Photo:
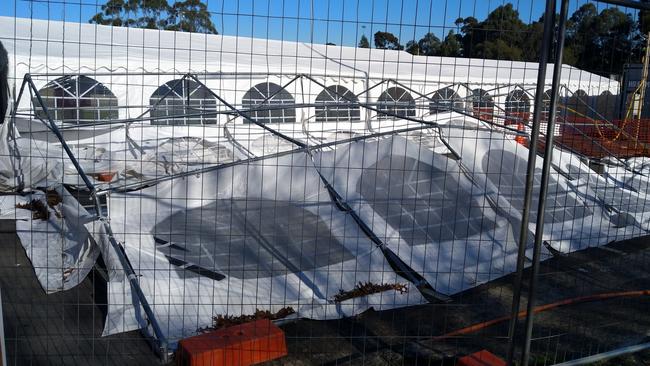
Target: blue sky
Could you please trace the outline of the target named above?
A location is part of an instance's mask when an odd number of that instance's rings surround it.
[[[353,45],[365,33],[372,42],[371,35],[378,31],[389,31],[396,35],[404,45],[410,39],[419,39],[424,33],[431,32],[442,37],[455,28],[454,21],[460,17],[473,16],[481,20],[496,7],[511,2],[518,10],[523,21],[528,22],[539,19],[544,10],[545,1],[541,0],[326,0],[313,0],[313,37],[311,30],[312,0],[205,0],[218,31],[223,34],[320,43],[332,42],[336,44]],[[80,22],[87,22],[100,8],[106,0],[0,0],[5,6],[0,6],[0,15]],[[587,1],[571,0],[570,13]],[[601,10],[605,5],[596,3]]]

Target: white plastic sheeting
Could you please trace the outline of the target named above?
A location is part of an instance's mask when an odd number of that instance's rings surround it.
[[[118,240],[125,245],[126,253],[138,276],[140,284],[150,303],[163,330],[172,340],[192,334],[199,328],[210,325],[214,316],[250,314],[259,309],[275,311],[290,305],[302,317],[322,319],[353,315],[372,307],[378,310],[422,303],[423,299],[413,285],[406,294],[392,290],[339,302],[332,301],[339,290],[350,291],[360,282],[385,283],[408,283],[393,271],[381,252],[363,233],[349,215],[341,211],[334,205],[306,154],[298,153],[278,158],[268,158],[255,163],[242,164],[195,176],[174,179],[139,191],[111,195],[109,202],[112,228]],[[104,335],[139,327],[128,283],[119,274],[111,277],[109,288],[109,313]],[[109,267],[120,268],[114,259],[109,259]],[[105,241],[106,237],[98,236],[98,241]]]
[[[515,228],[520,228],[522,215],[527,163],[529,150],[501,132],[495,131],[470,123],[459,121],[446,127],[446,135],[450,144],[462,157],[462,163],[480,186],[485,187],[495,203],[495,207],[499,212],[510,220]],[[582,193],[575,189],[577,185],[573,184],[554,169],[550,177],[546,203],[544,232],[543,239],[554,249],[564,253],[604,244],[627,236],[626,227],[621,228],[610,220],[610,215],[598,201],[594,200],[596,194],[585,186]],[[536,162],[533,193],[528,227],[531,233],[535,233],[543,159],[539,157]]]
[[[569,178],[569,185],[585,197],[600,204],[604,209],[608,211],[612,222],[619,230],[621,237],[641,235],[650,229],[650,198],[647,194],[648,171],[645,162],[646,158],[634,158],[627,161],[616,161],[612,159],[605,159],[601,166],[603,170],[603,174],[596,174],[579,156],[563,150],[556,149],[553,157],[557,167]],[[622,165],[627,163],[627,167]]]
[[[414,270],[423,276],[436,291],[446,294],[452,294],[502,276],[515,270],[517,249],[510,225],[490,208],[483,190],[473,185],[461,170],[457,162],[399,136],[392,136],[373,141],[364,141],[345,145],[331,152],[322,152],[315,156],[317,167],[350,206],[384,243]]]
[[[50,147],[44,143],[18,137],[16,132],[11,123],[2,123],[0,127],[0,190],[5,192],[28,187],[46,187],[60,182],[63,175],[64,166],[60,159],[62,151],[55,147]]]
[[[89,214],[62,186],[57,186],[56,191],[63,201],[54,205],[49,205],[44,192],[35,192],[23,198],[24,203],[34,200],[41,201],[49,212],[49,219],[32,218],[32,210],[16,208],[16,231],[22,245],[34,268],[36,276],[40,284],[46,292],[51,293],[71,289],[81,282],[91,270],[100,252],[98,247],[90,237],[85,225],[95,220],[94,216]]]
[[[462,158],[456,161],[433,129],[350,142],[313,151],[314,162],[304,152],[234,164],[210,172],[175,178],[140,190],[110,195],[110,223],[137,275],[139,283],[166,335],[173,341],[211,324],[213,316],[249,314],[258,309],[275,311],[291,305],[300,317],[326,319],[356,314],[372,307],[378,310],[423,303],[422,297],[411,283],[407,294],[390,290],[337,303],[333,297],[341,291],[352,290],[358,282],[407,283],[388,264],[381,251],[363,233],[355,221],[335,205],[318,175],[319,171],[386,246],[441,293],[453,294],[515,271],[527,150],[503,133],[480,127],[467,117],[463,127],[453,123],[445,128],[445,139]],[[112,184],[137,182],[296,148],[293,144],[263,131],[257,126],[240,126],[229,140],[215,132],[210,139],[194,137],[192,132],[214,128],[177,127],[117,129],[95,145],[83,143],[71,147],[87,173],[117,172]],[[610,168],[610,176],[600,177],[568,154],[556,154],[556,164],[565,174],[552,175],[544,238],[557,251],[568,252],[644,233],[648,219],[644,207],[644,195],[624,185],[645,177]],[[18,223],[22,241],[47,292],[71,288],[84,277],[100,250],[109,269],[109,307],[104,335],[148,326],[101,221],[93,221],[64,190],[63,222],[40,222],[26,218]],[[15,143],[22,155],[19,166],[30,178],[28,186],[47,187],[61,181],[78,186],[82,182],[62,150],[52,144],[21,138]],[[303,142],[333,141],[371,132],[362,124],[355,130],[317,133],[293,124],[280,130]],[[385,132],[415,124],[397,120],[373,125],[375,131]],[[533,231],[540,185],[536,185],[529,230]],[[99,247],[88,246],[87,233],[91,232]],[[444,114],[444,119],[459,117],[454,114]]]

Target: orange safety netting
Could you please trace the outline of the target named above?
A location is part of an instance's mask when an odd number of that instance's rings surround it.
[[[606,121],[583,117],[572,116],[563,121],[558,121],[560,128],[560,135],[556,137],[557,144],[592,158],[600,158],[608,156],[623,158],[642,156],[650,156],[650,119],[635,119]]]

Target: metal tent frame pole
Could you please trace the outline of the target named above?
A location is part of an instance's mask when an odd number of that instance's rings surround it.
[[[128,260],[124,248],[115,238],[108,219],[101,214],[101,206],[97,189],[86,174],[59,130],[33,81],[30,74],[26,74],[23,80],[19,97],[16,102],[16,106],[23,94],[23,90],[26,85],[36,98],[39,105],[45,114],[49,124],[49,127],[61,144],[65,152],[83,181],[85,186],[89,189],[91,198],[94,202],[96,212],[96,216],[103,228],[111,246],[115,251],[119,261],[125,272],[125,276],[128,280],[132,289],[135,293],[137,299],[145,313],[146,319],[147,327],[141,329],[154,346],[156,351],[164,362],[168,362],[168,341],[165,336],[146,297],[139,284],[138,276]],[[153,333],[153,338],[148,331],[148,326],[151,326]]]

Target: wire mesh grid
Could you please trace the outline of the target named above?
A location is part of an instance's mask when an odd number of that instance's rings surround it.
[[[192,364],[198,339],[207,340],[210,364],[245,364],[250,361],[292,365],[471,365],[471,358],[493,356],[510,365],[583,364],[605,360],[611,364],[648,363],[648,239],[648,110],[645,93],[648,70],[647,3],[632,1],[520,1],[516,2],[371,0],[103,1],[10,0],[0,11],[0,39],[8,57],[0,62],[4,66],[0,166],[0,271],[3,323],[2,364]],[[282,342],[248,344],[245,336],[223,353],[223,333],[253,325],[264,334],[280,329]]]

